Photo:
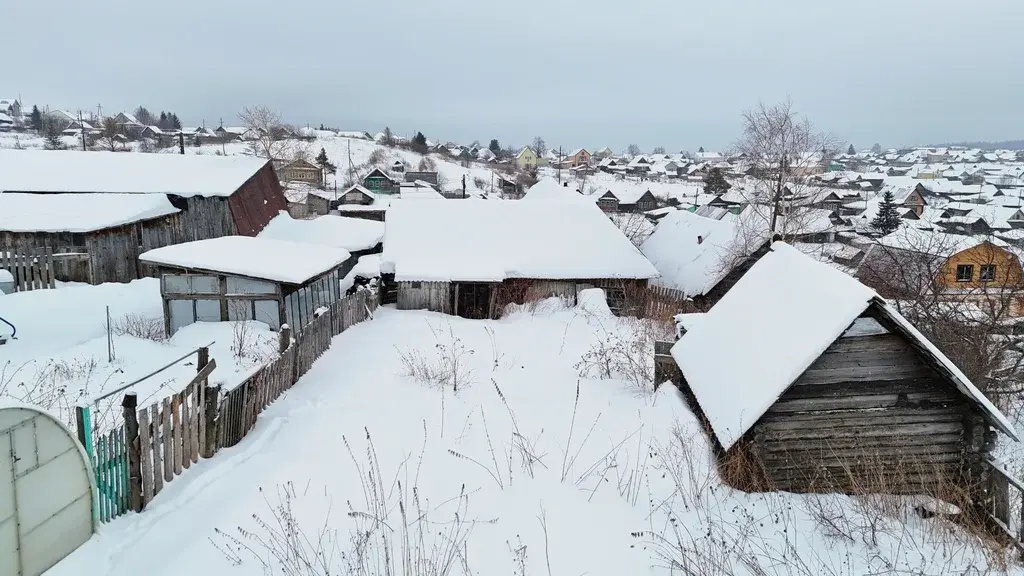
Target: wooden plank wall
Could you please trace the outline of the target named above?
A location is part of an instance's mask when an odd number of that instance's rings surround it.
[[[14,276],[14,291],[18,292],[31,290],[55,288],[54,262],[52,248],[46,247],[42,249],[20,249],[0,246],[0,269],[9,271]]]
[[[934,371],[902,337],[891,333],[839,339],[786,391],[753,428],[749,448],[759,459],[777,489],[798,492],[831,491],[861,492],[864,488],[887,493],[921,493],[922,489],[959,481],[971,458],[980,458],[981,443],[975,441],[972,423],[978,415],[961,393]]]
[[[420,309],[450,314],[452,302],[451,295],[451,284],[446,282],[398,282],[397,302],[396,307],[400,310],[415,310]]]

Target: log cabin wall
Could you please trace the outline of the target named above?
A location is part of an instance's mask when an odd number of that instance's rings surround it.
[[[412,282],[404,281],[398,283],[396,308],[400,310],[426,310],[450,314],[452,302],[451,293],[451,284],[447,282]]]
[[[889,333],[841,338],[831,345],[752,428],[743,447],[758,459],[777,490],[798,492],[842,491],[853,492],[921,493],[952,482],[964,486],[979,468],[987,448],[982,438],[988,429],[977,409],[951,384],[930,367],[902,336]]]

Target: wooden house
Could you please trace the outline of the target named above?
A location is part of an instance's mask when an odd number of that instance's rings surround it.
[[[711,310],[693,322],[670,350],[679,371],[678,384],[693,411],[703,420],[721,463],[742,459],[747,465],[742,473],[731,473],[729,465],[722,468],[726,480],[741,489],[816,492],[931,494],[950,488],[982,497],[991,472],[990,455],[997,433],[1018,440],[1012,424],[953,363],[877,293],[838,270],[778,241]]]
[[[137,262],[139,253],[172,244],[231,235],[255,235],[281,210],[287,209],[285,199],[270,161],[257,158],[167,154],[114,154],[107,152],[80,152],[64,154],[37,150],[0,150],[0,196],[6,196],[9,209],[2,216],[10,220],[5,231],[0,233],[0,245],[29,250],[49,248],[56,254],[69,253],[84,254],[89,267],[72,271],[58,280],[98,283],[125,282],[152,274],[150,270]],[[51,210],[62,218],[40,219],[41,210]]]
[[[536,169],[538,165],[538,156],[534,150],[528,146],[522,149],[516,156],[516,165],[522,170],[530,171]]]
[[[404,162],[400,160],[396,160],[392,165],[391,170],[394,173],[406,173],[406,167]]]
[[[658,206],[656,197],[649,190],[642,192],[631,191],[633,190],[614,192],[609,190],[598,198],[597,204],[604,212],[645,212],[656,209]]]
[[[389,195],[397,193],[400,182],[396,180],[379,168],[374,168],[371,172],[364,177],[362,183],[365,188],[376,194],[380,194]]]
[[[515,176],[503,174],[496,174],[496,182],[501,193],[504,198],[517,199],[522,198],[524,194],[522,187],[518,182]]]
[[[612,222],[590,202],[489,200],[485,201],[402,202],[389,208],[382,260],[382,278],[397,285],[397,305],[399,309],[426,309],[476,319],[498,317],[507,305],[550,296],[561,296],[574,304],[578,290],[590,287],[604,288],[612,311],[621,311],[631,289],[642,289],[658,272]]]
[[[330,205],[332,210],[337,210],[341,215],[357,218],[362,218],[384,222],[386,212],[390,205],[391,196],[380,195],[362,186],[357,184],[342,192],[337,201],[332,201]]]
[[[409,171],[405,173],[405,182],[411,182],[422,181],[428,183],[440,192],[439,177],[437,171]]]
[[[166,332],[169,337],[182,327],[201,321],[211,322],[253,320],[265,323],[274,331],[286,323],[298,332],[308,324],[317,309],[331,304],[341,298],[340,281],[355,264],[355,259],[341,248],[243,236],[229,236],[163,247],[143,253],[138,258],[159,271]]]
[[[301,182],[317,188],[324,188],[324,172],[321,167],[301,159],[286,163],[283,163],[279,166],[275,166],[275,169],[281,182]]]

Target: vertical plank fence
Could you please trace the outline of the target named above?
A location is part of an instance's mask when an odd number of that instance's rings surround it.
[[[293,341],[291,331],[286,328],[281,331],[280,357],[258,369],[253,375],[234,388],[223,393],[219,386],[209,386],[208,379],[216,364],[205,347],[200,349],[196,377],[179,392],[145,407],[136,408],[134,394],[127,394],[123,403],[125,424],[111,432],[96,436],[94,466],[101,495],[98,501],[100,519],[105,522],[130,510],[141,511],[177,476],[181,475],[201,458],[213,458],[219,449],[237,445],[255,426],[259,415],[266,407],[294,385],[329,348],[333,337],[354,325],[370,318],[378,306],[378,295],[369,291],[361,291],[336,302],[322,314],[311,321]],[[87,423],[79,429],[89,429]]]
[[[54,275],[53,254],[51,247],[33,250],[21,249],[0,246],[0,269],[7,269],[14,277],[14,292],[42,289],[56,288]]]

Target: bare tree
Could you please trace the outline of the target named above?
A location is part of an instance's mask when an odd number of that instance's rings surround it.
[[[857,271],[858,278],[890,300],[894,306],[963,370],[965,374],[1002,408],[1009,408],[1024,390],[1024,340],[1013,333],[1012,326],[1024,307],[1024,277],[1019,260],[995,238],[963,236],[918,230],[906,224],[871,247]]]
[[[809,177],[821,172],[823,165],[836,155],[839,143],[833,136],[815,131],[811,121],[795,113],[791,100],[769,106],[763,103],[743,113],[743,135],[734,146],[734,153],[743,155],[754,175],[742,186],[736,188],[743,194],[745,203],[758,213],[766,224],[768,232],[786,237],[797,232],[800,226],[799,208],[807,205],[806,199],[822,189]]]
[[[123,138],[121,128],[113,117],[108,117],[103,119],[99,141],[101,145],[105,150],[116,151]]]
[[[640,155],[641,151],[638,145],[634,144],[630,144],[627,148],[627,155],[633,157]]]
[[[249,145],[249,151],[252,155],[272,159],[282,159],[289,158],[292,146],[289,140],[282,138],[283,132],[281,118],[278,113],[265,106],[256,106],[252,107],[245,107],[238,115],[243,126],[251,133]]]
[[[547,146],[545,141],[542,137],[538,136],[533,139],[531,148],[532,148],[535,154],[539,157],[543,156],[547,151]]]

